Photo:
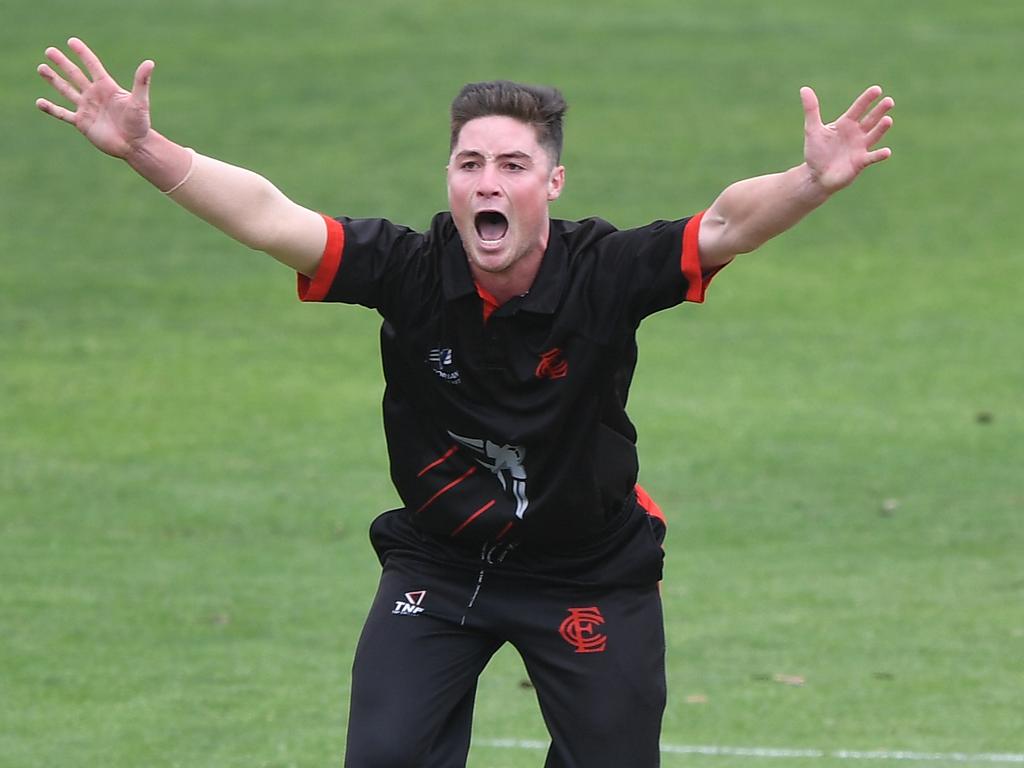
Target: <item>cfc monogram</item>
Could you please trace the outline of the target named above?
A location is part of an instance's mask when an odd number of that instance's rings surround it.
[[[592,607],[572,608],[568,609],[569,615],[562,622],[559,628],[560,634],[565,641],[575,648],[575,653],[594,653],[606,651],[607,636],[599,632],[594,628],[604,624],[604,619],[598,607]]]

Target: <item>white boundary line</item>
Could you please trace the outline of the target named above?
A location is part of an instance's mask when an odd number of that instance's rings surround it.
[[[939,753],[904,751],[867,751],[753,747],[699,746],[662,744],[661,751],[666,754],[692,754],[710,756],[725,756],[759,758],[828,758],[840,760],[879,760],[921,762],[942,762],[972,764],[984,763],[999,764],[1024,764],[1024,754],[1008,753]],[[546,750],[549,745],[544,741],[505,738],[501,739],[474,739],[473,743],[479,746],[506,749]]]

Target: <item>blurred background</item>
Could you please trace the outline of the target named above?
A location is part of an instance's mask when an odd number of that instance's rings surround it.
[[[706,303],[661,314],[645,323],[630,412],[640,431],[641,480],[670,518],[664,593],[671,681],[665,745],[819,749],[800,764],[834,764],[842,750],[927,753],[1024,754],[1024,499],[1023,216],[1022,5],[1014,0],[865,2],[663,0],[487,3],[206,0],[68,3],[7,0],[0,38],[0,109],[5,145],[0,170],[0,766],[305,766],[341,764],[352,651],[379,572],[365,532],[375,514],[393,505],[379,412],[378,317],[362,308],[299,305],[291,273],[193,219],[32,103],[49,87],[34,73],[46,47],[82,36],[124,86],[144,57],[156,60],[152,89],[153,126],[188,147],[263,173],[300,203],[335,215],[380,216],[421,229],[446,203],[447,107],[462,83],[498,77],[560,86],[570,103],[566,130],[567,189],[552,211],[560,219],[600,215],[623,228],[702,211],[730,181],[787,168],[802,161],[801,85],[814,86],[829,121],[874,82],[896,99],[893,156],[800,225],[717,276]],[[538,766],[544,753],[525,747],[547,737],[519,659],[503,651],[482,678],[470,766]],[[665,766],[750,766],[755,756],[666,752]]]

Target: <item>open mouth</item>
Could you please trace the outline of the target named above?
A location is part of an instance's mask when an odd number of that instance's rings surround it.
[[[499,241],[504,237],[508,230],[508,220],[503,213],[495,211],[481,211],[476,214],[475,221],[475,225],[478,236],[485,242],[494,242]]]

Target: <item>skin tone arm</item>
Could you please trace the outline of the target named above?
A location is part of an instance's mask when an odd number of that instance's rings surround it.
[[[805,117],[804,134],[804,163],[784,172],[747,179],[731,185],[723,191],[703,216],[699,234],[699,246],[702,268],[708,269],[725,264],[737,254],[752,251],[771,238],[787,230],[838,191],[852,183],[866,167],[885,160],[892,154],[889,148],[872,149],[884,136],[894,121],[887,113],[895,104],[889,96],[882,98],[882,88],[873,86],[863,92],[843,115],[828,125],[822,124],[817,96],[811,88],[803,87],[800,92]]]
[[[291,201],[263,176],[193,152],[162,136],[150,126],[149,89],[154,63],[147,59],[136,70],[131,91],[124,90],[109,76],[99,58],[79,39],[71,38],[67,45],[85,66],[85,73],[58,48],[47,48],[46,56],[58,70],[45,63],[37,71],[75,109],[69,110],[43,98],[35,102],[42,111],[76,127],[93,145],[108,155],[119,158],[177,203],[245,245],[267,253],[300,273],[313,277],[326,243],[326,225],[320,215]]]

